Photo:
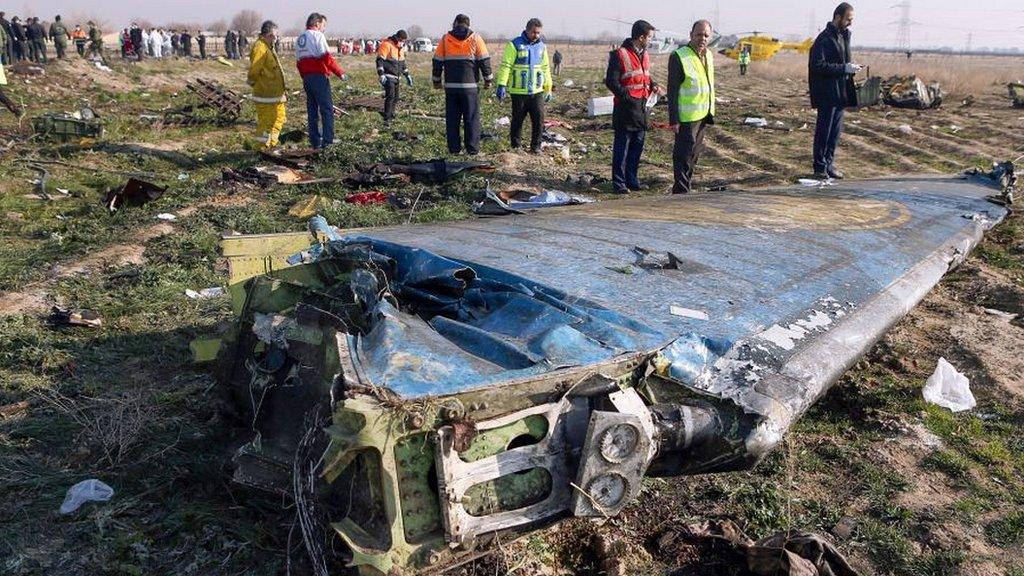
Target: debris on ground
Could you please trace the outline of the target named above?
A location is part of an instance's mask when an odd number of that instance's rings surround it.
[[[1009,83],[1008,88],[1009,94],[1014,108],[1024,108],[1024,83]]]
[[[492,215],[521,214],[523,210],[589,203],[596,202],[591,197],[554,190],[543,191],[538,193],[525,190],[510,190],[494,193],[488,188],[483,194],[480,200],[473,204],[473,212],[479,215]]]
[[[755,542],[748,537],[732,520],[708,520],[702,523],[685,526],[681,529],[667,531],[656,540],[660,552],[682,557],[688,549],[702,548],[713,549],[721,562],[737,564],[730,572],[745,569],[759,576],[854,576],[858,574],[837,548],[823,536],[796,530],[783,531]]]
[[[215,81],[203,79],[196,79],[186,83],[186,88],[198,98],[198,102],[190,103],[180,107],[162,111],[162,122],[167,125],[193,125],[207,123],[211,123],[219,125],[227,125],[235,123],[241,114],[243,99],[240,95]],[[200,113],[206,110],[212,111],[212,116],[208,117]]]
[[[77,139],[90,138],[100,138],[103,134],[103,123],[94,118],[90,119],[77,118],[70,114],[44,114],[31,119],[34,132],[41,137],[54,138],[64,142]]]
[[[935,371],[928,379],[923,390],[923,395],[926,401],[949,409],[954,412],[960,412],[976,407],[976,401],[969,387],[969,379],[955,368],[944,358],[940,358]]]
[[[354,187],[378,187],[396,183],[406,183],[411,182],[437,184],[443,183],[454,176],[467,171],[493,171],[496,167],[490,162],[467,161],[463,162],[452,162],[442,159],[425,161],[401,162],[387,162],[356,166],[357,171],[345,178],[345,183]]]
[[[31,407],[31,402],[26,400],[0,406],[0,419],[7,419],[26,411]]]
[[[510,117],[506,116],[498,117],[494,122],[494,127],[497,128],[502,127],[506,127],[510,126],[511,122]]]
[[[576,175],[567,175],[566,180],[566,184],[569,186],[574,186],[579,189],[584,190],[588,190],[601,183],[609,181],[607,178],[591,172],[586,172]]]
[[[257,166],[253,168],[258,173],[272,177],[276,183],[288,185],[303,185],[332,182],[332,178],[319,178],[313,175],[294,168],[278,165],[272,165],[268,166]]]
[[[331,200],[321,195],[312,195],[299,200],[288,210],[288,215],[306,220],[314,216],[323,210]]]
[[[139,206],[147,202],[158,199],[166,192],[167,187],[158,185],[135,178],[131,178],[120,188],[113,188],[108,191],[105,197],[105,204],[112,213],[124,206]]]
[[[897,127],[897,131],[903,134],[909,135],[913,133],[914,131],[912,127],[906,124],[902,124]]]
[[[767,119],[759,117],[746,117],[743,123],[750,126],[761,128],[767,127],[768,123]]]
[[[605,97],[597,97],[589,99],[587,105],[587,116],[591,118],[600,116],[611,115],[613,111],[614,103],[614,97],[610,96]]]
[[[220,287],[212,287],[210,288],[206,288],[198,291],[190,289],[185,289],[185,295],[191,299],[206,299],[218,297],[224,295],[226,292],[224,288]]]
[[[388,195],[380,191],[369,191],[367,192],[359,192],[350,194],[344,198],[345,202],[359,205],[382,204],[386,204],[388,200]]]
[[[102,317],[95,311],[87,309],[64,309],[57,307],[53,307],[49,319],[50,323],[55,326],[71,326],[102,327]]]
[[[938,83],[927,84],[916,76],[895,76],[883,83],[883,101],[892,107],[916,109],[920,110],[938,108],[941,104],[945,94]]]
[[[874,106],[880,103],[882,99],[882,78],[878,76],[870,76],[864,82],[860,83],[856,86],[857,96],[857,106],[860,108]]]
[[[160,213],[153,217],[155,219],[165,221],[176,221],[178,217],[174,214],[170,213]]]
[[[39,65],[24,61],[6,65],[7,72],[8,71],[15,74],[32,76],[41,75],[45,75],[45,68]]]
[[[961,100],[961,107],[965,107],[964,108],[973,106],[976,100],[973,95],[968,95]]]
[[[292,168],[299,169],[307,167],[309,163],[319,152],[315,149],[310,148],[296,149],[289,149],[275,148],[271,150],[264,150],[259,152],[260,157],[270,162]],[[301,135],[305,134],[301,131],[297,131]]]
[[[97,479],[89,479],[77,483],[68,489],[66,496],[59,510],[62,515],[70,514],[76,511],[86,502],[105,502],[110,500],[114,494],[114,490],[107,484]]]

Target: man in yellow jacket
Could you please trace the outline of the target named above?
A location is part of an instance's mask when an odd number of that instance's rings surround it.
[[[528,21],[522,34],[506,44],[502,60],[497,76],[497,98],[501,101],[511,93],[512,105],[512,114],[510,126],[511,147],[515,149],[519,147],[522,127],[527,113],[530,117],[532,126],[531,139],[531,153],[540,153],[544,119],[544,103],[552,100],[552,81],[548,54],[545,44],[541,39],[542,24],[539,19],[533,18]]]
[[[278,28],[274,22],[268,20],[262,23],[260,35],[250,51],[250,65],[247,81],[253,90],[252,99],[255,105],[257,116],[257,133],[261,142],[261,148],[266,149],[276,147],[279,143],[278,139],[286,119],[286,101],[283,71],[274,48]]]

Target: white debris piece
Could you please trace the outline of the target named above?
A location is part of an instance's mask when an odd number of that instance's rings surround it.
[[[90,501],[104,502],[110,500],[114,494],[114,490],[108,485],[97,479],[89,479],[77,483],[68,489],[66,496],[59,510],[61,514],[69,514],[75,511],[83,504]]]
[[[587,106],[587,117],[593,117],[613,114],[612,113],[614,104],[614,96],[608,96],[606,97],[598,97],[589,99]]]
[[[494,122],[494,127],[510,126],[511,121],[509,116],[504,116],[496,119]]]
[[[908,125],[904,124],[897,127],[898,131],[904,134],[908,134],[908,135],[913,133],[913,128]]]
[[[185,294],[188,297],[192,299],[204,299],[216,297],[225,294],[224,288],[220,287],[212,287],[197,291],[190,289],[186,289]]]
[[[703,311],[687,308],[675,305],[670,305],[670,313],[675,316],[683,317],[700,320],[708,320],[709,318],[708,314]]]
[[[797,180],[799,184],[805,187],[815,187],[830,186],[834,185],[833,179],[829,178],[824,180],[802,178]]]
[[[767,127],[768,123],[767,119],[758,117],[749,117],[744,120],[744,124],[756,127]]]
[[[169,213],[158,213],[154,218],[159,220],[168,221],[175,221],[177,218],[175,214]]]
[[[944,358],[940,358],[935,371],[928,379],[923,390],[923,395],[926,401],[949,409],[954,412],[959,412],[970,409],[976,406],[976,401],[969,387],[969,379],[955,368]]]
[[[575,82],[571,79],[567,79],[563,84],[564,87],[573,87],[575,84]]]

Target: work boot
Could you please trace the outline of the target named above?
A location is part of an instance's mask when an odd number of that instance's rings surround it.
[[[639,183],[631,186],[627,186],[630,191],[638,192],[641,191],[645,191],[649,190],[649,186]]]
[[[813,177],[813,179],[820,180],[824,181],[830,179],[830,176],[825,172],[819,171],[815,171]]]
[[[839,180],[844,178],[844,174],[841,172],[832,168],[828,168],[826,172],[828,177]]]

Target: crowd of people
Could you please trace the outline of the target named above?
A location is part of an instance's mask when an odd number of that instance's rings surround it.
[[[649,47],[656,28],[640,19],[632,25],[631,36],[610,52],[604,82],[614,98],[613,113],[612,187],[618,194],[647,189],[637,178],[654,96],[669,98],[669,125],[674,133],[672,193],[689,193],[706,132],[715,124],[716,106],[714,52],[708,49],[713,32],[709,20],[694,22],[689,42],[675,50],[668,59],[668,88],[659,87],[651,75]],[[539,18],[530,18],[521,35],[506,42],[500,64],[494,71],[486,41],[470,27],[470,17],[459,13],[433,53],[431,81],[435,88],[444,90],[446,139],[449,153],[479,154],[481,135],[479,94],[495,85],[495,97],[501,102],[511,100],[510,144],[519,149],[526,118],[532,123],[529,152],[540,153],[546,104],[554,98],[552,77],[563,62],[560,52],[549,58]],[[857,105],[853,77],[861,67],[852,61],[849,40],[854,8],[844,1],[835,9],[832,20],[814,42],[808,61],[810,101],[818,116],[814,139],[813,166],[816,178],[843,178],[834,161],[845,109]],[[305,31],[295,39],[295,58],[306,96],[309,140],[315,150],[334,142],[334,106],[329,78],[349,79],[334,57],[324,32],[328,18],[317,12],[307,18]],[[281,44],[276,23],[265,20],[249,55],[248,83],[252,87],[261,147],[275,147],[285,122],[286,87],[279,54]],[[78,25],[69,31],[57,15],[48,30],[37,18],[7,20],[0,11],[0,36],[3,64],[26,60],[46,62],[48,40],[54,43],[58,59],[65,57],[68,42],[73,40],[80,55],[102,56],[102,33],[93,21],[87,33]],[[402,80],[411,87],[414,79],[406,65],[408,34],[401,29],[383,41],[342,39],[335,44],[340,54],[376,54],[376,67],[384,98],[381,114],[386,125],[394,120]],[[119,34],[120,52],[125,58],[208,57],[205,32],[142,27],[134,23]],[[230,29],[224,36],[224,51],[229,59],[241,59],[250,45],[242,32]],[[21,111],[0,90],[0,102],[19,115]],[[749,50],[740,57],[741,75],[746,73]],[[7,83],[0,65],[0,85]]]

